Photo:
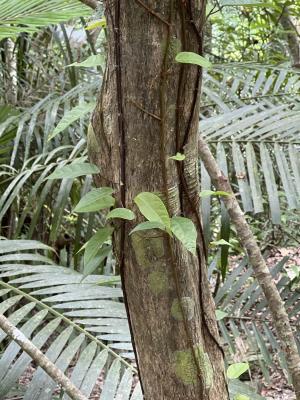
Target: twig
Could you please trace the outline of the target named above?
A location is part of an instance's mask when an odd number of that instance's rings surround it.
[[[166,20],[153,10],[146,5],[142,0],[134,0],[137,2],[145,9],[151,14],[157,18],[162,22],[168,26],[169,27],[170,27],[170,23]]]
[[[95,10],[96,10],[99,4],[97,0],[80,0],[82,3],[86,5]]]
[[[139,109],[150,116],[159,121],[161,121],[161,118],[158,116],[148,111],[136,102],[134,100],[130,99],[129,101]]]

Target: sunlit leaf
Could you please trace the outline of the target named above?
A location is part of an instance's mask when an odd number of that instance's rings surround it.
[[[97,233],[86,243],[84,257],[84,264],[87,270],[89,264],[98,253],[102,245],[110,238],[113,231],[113,228],[109,227],[104,227],[97,231]]]
[[[92,112],[95,107],[96,103],[92,102],[90,103],[84,103],[79,105],[75,107],[65,114],[56,127],[53,132],[49,137],[48,140],[52,139],[58,134],[68,127],[73,123],[80,118],[84,117],[88,113]]]
[[[210,245],[213,246],[226,246],[224,245],[228,246],[233,247],[229,242],[223,239],[221,239],[219,240],[210,242]]]
[[[176,236],[177,239],[181,241],[185,248],[195,255],[196,254],[196,250],[197,232],[194,224],[191,219],[176,216],[171,218],[171,229],[172,233]]]
[[[185,63],[197,65],[204,68],[208,69],[212,67],[212,63],[210,61],[196,53],[192,52],[181,52],[176,55],[176,56],[175,60],[180,63]]]
[[[101,187],[103,188],[93,189],[84,196],[77,205],[73,211],[79,213],[86,212],[90,212],[112,207],[115,203],[115,199],[110,195],[113,193],[113,189],[106,187]]]
[[[103,65],[105,60],[104,56],[101,54],[95,54],[97,55],[92,55],[90,56],[85,60],[81,62],[75,62],[69,65],[68,66],[68,67],[72,66],[77,67],[95,67],[101,65]]]
[[[148,230],[155,229],[165,230],[165,226],[162,224],[158,222],[154,222],[146,221],[147,222],[143,222],[137,225],[130,233],[131,234],[138,231]]]
[[[185,155],[181,153],[177,152],[176,155],[170,157],[168,158],[174,160],[179,161],[183,161],[185,159]]]
[[[130,210],[125,208],[115,208],[107,214],[106,218],[109,219],[114,218],[118,218],[128,220],[132,220],[135,218],[135,214]]]
[[[95,21],[90,23],[85,29],[88,30],[92,30],[99,27],[106,27],[106,19],[104,18],[100,19],[102,20]]]
[[[57,167],[55,171],[46,178],[47,179],[56,179],[71,178],[75,178],[81,176],[96,174],[100,172],[98,167],[94,165],[89,163],[79,162],[74,163],[61,167]]]
[[[236,379],[238,378],[249,369],[249,364],[247,363],[237,363],[230,365],[227,370],[227,377],[230,379]]]
[[[199,196],[203,198],[203,197],[216,196],[231,196],[231,194],[227,192],[223,191],[216,191],[208,190],[204,190],[200,192]]]
[[[153,193],[147,192],[142,192],[135,197],[134,201],[137,205],[140,211],[145,217],[147,219],[151,222],[157,222],[161,224],[166,227],[167,231],[170,231],[171,227],[170,217],[166,208],[163,202],[158,196]]]
[[[218,310],[217,308],[215,312],[217,321],[219,321],[223,319],[227,316],[228,316],[228,313],[225,312],[219,309]]]

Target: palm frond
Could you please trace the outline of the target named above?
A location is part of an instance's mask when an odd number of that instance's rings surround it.
[[[0,312],[7,315],[10,322],[16,326],[53,362],[66,374],[70,375],[72,382],[89,398],[96,384],[101,380],[101,391],[100,400],[143,400],[141,388],[135,377],[137,372],[133,365],[133,355],[130,334],[124,304],[120,301],[122,294],[117,277],[98,275],[85,276],[71,269],[58,266],[50,259],[42,253],[52,251],[50,247],[36,241],[22,240],[0,240]],[[31,362],[30,356],[20,350],[19,346],[0,332],[0,343],[6,347],[0,356],[0,376],[1,380],[0,397],[4,398],[18,385],[18,381]],[[51,399],[56,388],[55,384],[42,369],[38,368],[34,373],[29,386],[22,392],[23,400],[38,400]],[[229,382],[229,389],[232,400],[237,394],[249,395],[253,400],[263,400],[250,385],[234,380]],[[63,399],[67,400],[68,396],[64,394]]]
[[[227,276],[226,280],[215,296],[215,301],[217,308],[227,313],[226,317],[219,321],[219,326],[224,344],[230,357],[237,362],[245,359],[258,363],[266,379],[269,380],[269,371],[274,365],[275,359],[287,376],[287,366],[285,357],[274,334],[272,327],[272,323],[267,306],[266,300],[263,297],[261,288],[258,286],[257,281],[252,278],[253,274],[252,268],[248,263],[247,258],[244,258]],[[300,295],[298,290],[293,291],[290,289],[291,285],[291,281],[284,270],[289,257],[284,257],[279,262],[272,267],[272,275],[276,281],[278,289],[289,313],[291,322],[295,328],[295,335],[300,350],[300,331],[299,327],[300,311]]]
[[[40,0],[12,0],[8,2],[5,0],[0,0],[0,8],[1,12],[0,23],[0,40],[9,37],[13,38],[23,32],[33,33],[40,29],[40,27],[56,24],[78,17],[87,16],[91,14],[91,9],[78,0],[48,0],[47,2]]]
[[[88,398],[99,378],[104,379],[100,400],[111,400],[117,398],[137,400],[142,399],[140,386],[133,387],[133,377],[136,373],[134,366],[127,360],[132,357],[129,331],[124,305],[119,300],[122,296],[122,292],[116,279],[109,276],[92,276],[85,277],[71,269],[57,266],[39,251],[49,251],[49,247],[34,241],[13,241],[1,240],[0,245],[0,293],[1,297],[0,310],[8,315],[10,321],[19,328],[39,348],[43,348],[47,357],[52,361],[64,372],[70,371],[72,381]],[[19,347],[16,343],[8,341],[3,332],[0,336],[1,342],[7,345],[1,356],[0,363],[1,367],[0,371],[1,380],[0,397],[4,399],[31,362],[29,355],[19,351]],[[30,385],[24,394],[24,399],[51,399],[56,384],[40,369],[36,369]]]
[[[233,69],[236,75],[231,74],[227,71],[223,72],[223,80],[219,81],[212,77],[207,77],[207,86],[204,86],[205,98],[209,98],[215,102],[211,104],[208,115],[203,116],[200,127],[201,133],[213,149],[217,146],[215,150],[218,159],[220,154],[227,154],[222,161],[223,172],[229,171],[232,183],[237,187],[243,207],[245,212],[257,214],[267,211],[265,201],[265,187],[272,221],[275,224],[281,224],[281,208],[300,209],[300,165],[299,161],[300,139],[300,132],[298,128],[300,121],[300,113],[295,96],[299,94],[300,82],[300,75],[287,68],[279,69],[253,68],[245,67],[245,71]],[[211,85],[220,92],[218,94],[211,90]],[[205,215],[204,220],[209,222],[209,215]],[[206,184],[204,189],[210,189],[210,185]],[[206,207],[206,213],[211,211]]]

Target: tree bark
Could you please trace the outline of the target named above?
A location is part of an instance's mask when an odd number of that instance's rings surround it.
[[[280,22],[286,33],[287,40],[289,52],[291,57],[292,65],[293,67],[300,68],[300,40],[299,35],[297,29],[292,20],[289,11],[287,7],[285,7],[282,14],[280,18]]]
[[[101,168],[96,180],[97,185],[114,187],[118,205],[134,209],[133,199],[139,193],[144,191],[160,193],[171,216],[180,215],[193,219],[198,231],[197,256],[193,256],[176,240],[157,230],[137,232],[129,236],[129,232],[142,218],[140,214],[134,223],[123,222],[115,226],[114,248],[121,274],[124,293],[144,394],[146,400],[195,400],[228,399],[223,360],[223,352],[220,346],[212,297],[210,293],[206,272],[205,252],[199,210],[199,192],[197,140],[201,70],[197,66],[177,64],[174,58],[179,51],[202,52],[202,34],[205,11],[204,0],[174,1],[125,0],[105,2],[108,34],[108,55],[106,71],[88,137],[90,159]],[[185,160],[179,163],[168,158],[178,152],[185,153]]]
[[[241,244],[245,249],[251,263],[255,275],[268,303],[272,318],[280,343],[281,347],[285,354],[288,368],[296,394],[296,399],[300,400],[300,357],[297,347],[292,328],[290,324],[288,315],[285,309],[283,301],[270,272],[261,253],[260,249],[235,196],[227,177],[222,172],[219,168],[206,142],[200,137],[198,143],[200,157],[216,189],[231,194],[228,196],[223,196],[222,200],[235,227]]]

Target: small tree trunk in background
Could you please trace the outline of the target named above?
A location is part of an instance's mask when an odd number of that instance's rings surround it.
[[[207,144],[200,136],[199,139],[199,155],[215,187],[219,191],[230,193],[230,196],[224,196],[222,200],[232,221],[235,226],[240,243],[245,249],[250,261],[256,278],[261,288],[268,303],[268,306],[271,313],[272,319],[281,347],[285,354],[287,362],[288,371],[289,371],[296,395],[296,400],[300,400],[300,357],[292,328],[282,299],[254,236],[238,203],[233,192],[227,177],[222,173]]]
[[[293,66],[297,68],[300,68],[300,39],[299,34],[297,30],[297,28],[294,24],[290,15],[287,7],[285,7],[283,12],[280,18],[280,22],[282,26],[286,32],[287,41],[288,45],[288,49],[291,57],[292,65]]]
[[[141,378],[146,400],[228,400],[228,395],[224,373],[223,354],[218,342],[218,332],[215,319],[214,306],[207,281],[204,249],[199,212],[198,154],[197,145],[201,72],[197,66],[176,64],[175,55],[182,50],[201,53],[203,20],[205,15],[205,5],[203,0],[173,1],[122,0],[105,2],[108,34],[108,57],[105,75],[88,138],[90,159],[100,167],[97,185],[114,187],[118,205],[134,209],[133,199],[139,193],[145,191],[160,193],[171,215],[180,215],[193,219],[198,231],[197,256],[193,256],[177,241],[156,230],[137,232],[129,236],[130,229],[143,220],[140,215],[134,223],[123,222],[116,226],[114,237],[114,247],[121,274],[128,315],[136,348]],[[184,153],[187,158],[181,163],[168,159],[178,152]]]

